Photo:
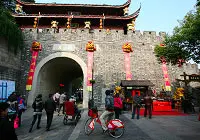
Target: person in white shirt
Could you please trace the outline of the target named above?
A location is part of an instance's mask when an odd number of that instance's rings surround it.
[[[59,101],[59,107],[58,111],[58,115],[59,117],[61,108],[63,108],[62,114],[63,113],[64,115],[65,108],[64,103],[66,99],[66,95],[64,94],[67,94],[63,92],[60,96]]]
[[[56,109],[58,112],[59,104],[59,100],[60,96],[59,92],[57,92],[53,95],[53,99],[56,104]]]

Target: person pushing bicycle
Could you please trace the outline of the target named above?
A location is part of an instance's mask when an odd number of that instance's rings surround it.
[[[100,117],[100,119],[102,126],[103,131],[106,132],[108,128],[106,126],[105,120],[108,120],[109,115],[110,115],[114,113],[114,99],[111,95],[111,91],[110,90],[106,90],[105,93],[106,94],[105,101],[105,110]]]

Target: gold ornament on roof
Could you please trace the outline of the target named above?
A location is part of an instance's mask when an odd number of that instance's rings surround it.
[[[100,19],[100,29],[104,28],[103,27],[103,19]]]
[[[83,22],[85,23],[85,27],[83,28],[87,28],[90,29],[91,22],[89,21],[85,21],[87,22]]]
[[[135,19],[133,19],[131,23],[127,24],[127,29],[130,30],[135,31]]]
[[[71,20],[69,17],[67,20],[67,29],[71,28],[70,27],[70,24]]]
[[[23,13],[22,6],[20,4],[16,4],[15,11],[17,13]]]
[[[129,11],[128,7],[126,7],[122,10],[124,11],[124,16],[128,16]]]
[[[58,23],[60,23],[56,21],[52,21],[51,24],[51,28],[55,28],[58,29]]]

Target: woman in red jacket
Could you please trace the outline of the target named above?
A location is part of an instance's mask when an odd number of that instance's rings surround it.
[[[115,115],[115,119],[119,119],[119,115],[122,108],[122,102],[121,98],[120,98],[118,93],[116,93],[114,99],[114,107]]]

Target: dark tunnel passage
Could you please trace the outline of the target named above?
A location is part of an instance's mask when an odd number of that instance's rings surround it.
[[[43,99],[45,99],[47,98],[49,94],[53,94],[58,91],[65,92],[69,95],[72,95],[76,89],[81,88],[82,86],[83,76],[83,72],[80,66],[77,62],[70,58],[64,57],[57,57],[59,58],[55,58],[47,62],[41,69],[38,76],[36,93],[42,93],[43,95]],[[60,84],[62,84],[65,86],[61,87],[60,88]]]

